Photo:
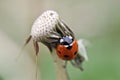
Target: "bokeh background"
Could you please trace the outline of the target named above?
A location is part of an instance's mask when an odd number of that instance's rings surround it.
[[[24,43],[26,38],[29,36],[31,27],[35,19],[43,12],[50,9],[50,10],[54,10],[58,12],[60,16],[64,21],[73,30],[75,34],[77,39],[82,38],[87,39],[90,43],[91,44],[87,46],[87,50],[89,58],[89,61],[84,63],[83,65],[85,70],[82,72],[79,70],[75,68],[70,64],[69,63],[67,67],[69,75],[71,80],[120,80],[120,0],[0,0],[0,80],[33,80],[35,72],[35,58],[34,51],[32,43],[32,41],[28,44],[22,53],[17,62],[15,60],[20,51],[21,48]],[[46,47],[40,43],[39,62],[39,68],[40,74],[39,75],[41,80],[55,80],[56,76],[55,75],[54,65],[50,53]]]

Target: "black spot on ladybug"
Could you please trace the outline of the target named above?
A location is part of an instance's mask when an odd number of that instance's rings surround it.
[[[58,51],[59,54],[62,54],[60,53],[62,52]]]
[[[64,55],[64,58],[68,58],[69,56],[68,55]]]
[[[76,55],[78,53],[76,52],[73,54]]]

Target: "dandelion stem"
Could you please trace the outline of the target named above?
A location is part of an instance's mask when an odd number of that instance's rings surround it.
[[[66,69],[64,61],[58,58],[58,57],[55,50],[53,50],[52,54],[52,58],[53,58],[56,72],[56,77],[57,79],[55,80],[69,80],[68,74]]]

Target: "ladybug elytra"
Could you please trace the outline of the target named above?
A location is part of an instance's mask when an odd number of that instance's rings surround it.
[[[71,60],[75,58],[77,54],[78,50],[78,44],[76,40],[75,40],[70,36],[64,36],[66,37],[62,37],[59,41],[60,41],[60,43],[57,47],[56,49],[57,53],[57,54],[59,57],[60,58],[64,60]]]

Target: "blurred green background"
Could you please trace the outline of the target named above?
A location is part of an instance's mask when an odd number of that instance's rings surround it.
[[[9,41],[13,41],[15,45],[19,46],[19,48],[22,46],[26,38],[29,36],[31,27],[35,19],[43,12],[49,9],[52,10],[50,9],[57,11],[66,24],[68,24],[75,34],[77,39],[82,38],[87,39],[90,43],[90,45],[88,45],[87,50],[89,58],[89,61],[84,63],[83,65],[85,70],[82,72],[69,64],[67,67],[68,67],[68,72],[71,80],[120,80],[120,0],[0,0],[0,32],[2,32],[7,35],[6,36],[10,37],[8,39]],[[55,74],[53,61],[51,57],[50,53],[46,47],[40,43],[39,67],[40,71],[41,80],[55,80]],[[25,49],[31,57],[34,61],[34,51],[33,46],[31,41],[29,45],[27,45],[26,49]],[[0,80],[8,80],[6,79],[5,79],[9,74],[3,77],[2,78],[2,73],[6,72],[7,70],[3,70],[5,71],[0,72]],[[0,54],[2,54],[2,50],[3,48],[1,45],[0,47]],[[7,45],[6,41],[4,45],[9,47],[13,45]],[[1,59],[1,60],[4,64],[4,60]],[[7,52],[6,52],[8,54],[12,54]],[[13,72],[11,69],[11,74]],[[0,39],[2,39],[1,35]],[[6,59],[6,61],[10,61],[8,60]],[[31,71],[28,73],[32,73]],[[24,58],[26,57],[21,57]],[[1,69],[1,64],[0,67]]]

